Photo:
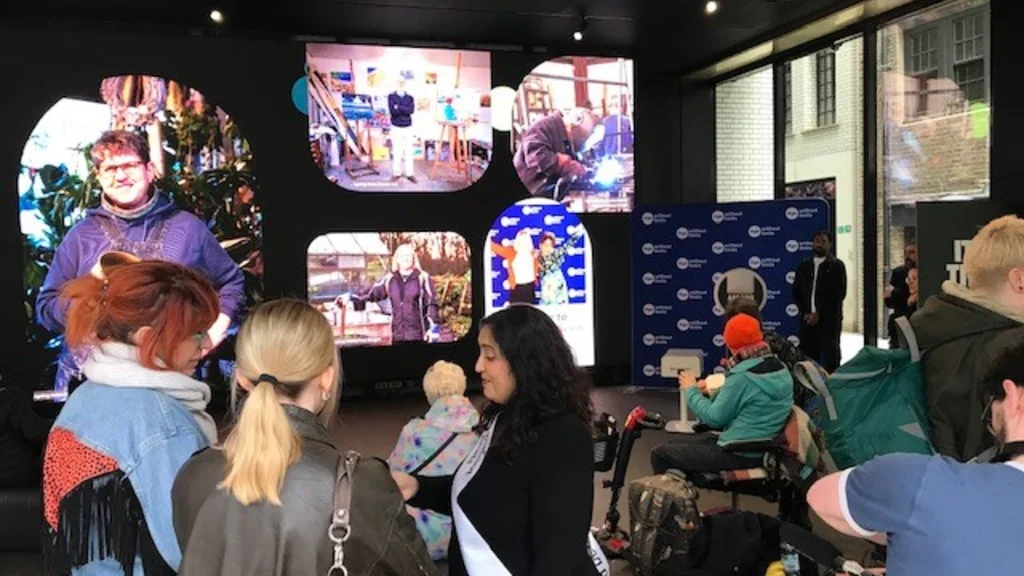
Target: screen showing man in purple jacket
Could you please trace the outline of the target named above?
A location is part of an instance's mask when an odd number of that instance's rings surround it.
[[[192,214],[181,210],[154,186],[155,168],[150,159],[149,146],[144,136],[128,131],[115,130],[104,133],[92,146],[91,155],[102,191],[100,206],[87,211],[86,216],[71,228],[57,249],[36,303],[37,321],[53,332],[64,333],[67,303],[58,297],[66,281],[88,274],[101,275],[99,260],[104,253],[115,251],[127,252],[143,259],[158,259],[176,262],[204,272],[219,292],[220,315],[209,333],[214,349],[222,341],[244,302],[244,274],[202,221]],[[58,368],[54,391],[66,392],[71,380],[77,376],[80,360],[73,351],[63,350]]]
[[[594,130],[595,122],[592,116],[580,107],[564,114],[556,111],[534,122],[524,132],[513,160],[517,174],[532,196],[550,197],[559,179],[566,178],[583,178],[587,170],[575,157],[586,139]]]

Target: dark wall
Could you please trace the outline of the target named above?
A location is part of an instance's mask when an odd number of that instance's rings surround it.
[[[1021,162],[1020,139],[1024,131],[1024,108],[1019,95],[1020,70],[1024,69],[1024,53],[1017,42],[1020,22],[1024,21],[1024,3],[1017,0],[991,0],[991,89],[992,119],[990,164],[992,200],[1006,203],[1019,202],[1024,198],[1024,166]]]
[[[21,304],[22,269],[16,182],[22,151],[35,124],[56,101],[68,95],[96,99],[101,78],[117,75],[144,74],[165,77],[195,88],[233,117],[252,146],[264,213],[265,286],[268,297],[306,295],[306,247],[315,236],[331,231],[455,231],[464,236],[473,251],[473,307],[476,320],[483,313],[483,268],[481,248],[492,221],[505,208],[528,194],[513,171],[508,133],[495,132],[493,158],[489,169],[474,187],[458,192],[395,195],[345,192],[327,180],[311,160],[307,140],[307,118],[290,102],[291,85],[304,74],[305,53],[303,43],[100,34],[81,31],[5,31],[0,37],[0,54],[21,55],[31,46],[31,57],[6,57],[0,60],[0,75],[8,88],[0,92],[0,124],[5,128],[0,143],[0,242],[4,273],[0,275],[0,371],[32,386],[38,378],[38,366],[24,356],[25,313]],[[599,367],[625,375],[629,359],[629,215],[580,215],[594,244],[596,357]],[[419,378],[428,365],[441,357],[458,362],[470,371],[476,356],[476,327],[458,343],[346,349],[344,353],[346,380],[351,383]],[[554,55],[501,52],[492,54],[492,85],[515,86],[535,65]],[[636,139],[641,158],[659,149],[659,141],[672,131],[659,131],[648,115],[639,117]],[[637,99],[641,111],[670,101],[639,87]],[[662,179],[657,170],[640,169],[639,190],[648,189],[642,178]]]

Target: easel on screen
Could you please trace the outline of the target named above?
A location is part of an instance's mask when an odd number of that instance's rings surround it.
[[[467,183],[472,183],[471,166],[469,158],[468,127],[468,121],[437,120],[441,126],[440,134],[435,147],[435,159],[430,172],[430,179],[434,180],[437,167],[442,163],[443,142],[448,141],[450,153],[447,163],[451,165],[457,174],[466,174]],[[455,90],[459,90],[461,77],[462,53],[458,52],[456,56],[456,77],[454,85]]]

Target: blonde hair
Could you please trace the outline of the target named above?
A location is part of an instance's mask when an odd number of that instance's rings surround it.
[[[418,270],[422,270],[421,267],[419,258],[412,244],[406,243],[398,246],[393,253],[391,261],[391,268],[392,272],[398,272],[399,270],[398,257],[401,252],[406,251],[410,253],[412,257],[412,268]]]
[[[428,369],[423,378],[423,389],[429,403],[433,405],[436,400],[448,396],[460,396],[464,394],[466,389],[466,376],[463,370],[459,365],[447,361],[439,360]]]
[[[223,448],[227,461],[227,475],[218,487],[228,489],[239,502],[245,505],[261,501],[281,505],[280,494],[288,467],[297,462],[301,456],[301,439],[290,424],[277,395],[295,399],[317,378],[333,366],[336,375],[328,402],[318,418],[327,427],[336,411],[341,368],[332,329],[325,317],[306,302],[294,299],[281,299],[262,304],[252,311],[240,330],[236,343],[237,377],[231,392],[232,408],[237,405],[238,380],[243,377],[254,385],[243,405],[236,424],[224,442]]]
[[[1008,273],[1015,268],[1024,268],[1024,220],[1014,215],[1007,215],[991,221],[979,230],[967,247],[964,254],[964,264],[970,288],[997,288],[1001,283],[1006,281]]]

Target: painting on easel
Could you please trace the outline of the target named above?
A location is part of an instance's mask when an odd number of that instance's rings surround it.
[[[345,189],[360,192],[454,192],[468,187],[481,178],[491,162],[492,138],[490,99],[491,82],[490,53],[477,51],[331,44],[307,44],[307,68],[310,81],[309,138],[322,151],[320,165],[328,179]]]

